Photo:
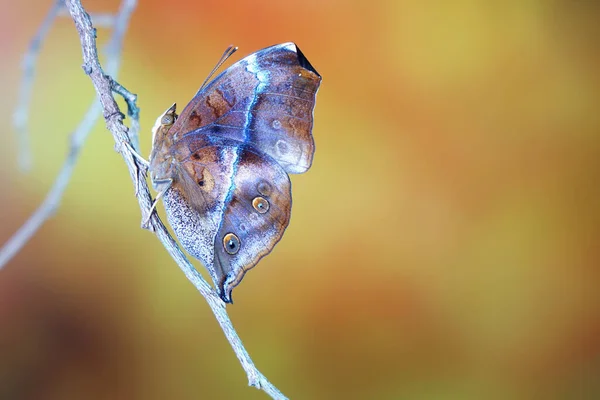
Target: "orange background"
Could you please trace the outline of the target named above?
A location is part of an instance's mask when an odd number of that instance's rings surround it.
[[[599,290],[600,172],[600,69],[598,7],[593,1],[422,2],[418,1],[174,1],[142,0],[135,11],[125,42],[119,81],[140,97],[143,154],[149,154],[152,122],[174,101],[184,107],[228,44],[240,46],[233,60],[275,43],[294,40],[323,77],[315,114],[316,159],[309,173],[292,177],[294,204],[291,223],[281,243],[245,279],[227,310],[258,368],[287,395],[296,399],[567,399],[600,397],[600,300]],[[140,214],[126,170],[102,122],[91,133],[59,211],[0,273],[0,399],[119,399],[266,398],[265,394],[247,387],[246,377],[207,306],[151,233],[139,229]],[[0,182],[0,243],[4,243],[44,198],[68,151],[68,139],[94,96],[92,85],[81,69],[81,51],[72,21],[63,17],[52,29],[39,58],[30,123],[34,168],[29,174],[17,169],[16,142],[10,123],[17,98],[21,57],[52,1],[0,1]],[[116,11],[118,1],[83,1],[90,12]],[[110,32],[100,28],[99,41],[104,43]]]

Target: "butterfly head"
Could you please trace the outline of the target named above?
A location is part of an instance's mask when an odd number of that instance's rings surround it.
[[[173,169],[171,152],[169,150],[172,145],[173,139],[168,133],[178,117],[176,113],[176,105],[175,103],[158,117],[152,129],[153,136],[152,141],[152,148],[150,156],[150,174],[153,185],[156,190],[161,190],[161,185],[157,182],[167,182],[173,179],[175,173]]]
[[[175,103],[170,107],[162,114],[157,118],[154,125],[152,129],[152,140],[153,146],[157,144],[157,140],[162,140],[166,133],[174,123],[177,119],[176,108],[176,103]]]

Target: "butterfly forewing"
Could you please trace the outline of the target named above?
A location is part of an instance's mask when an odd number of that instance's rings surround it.
[[[237,62],[200,90],[183,111],[169,132],[178,139],[184,136],[214,134],[252,145],[256,149],[272,157],[289,173],[300,173],[305,171],[311,166],[314,149],[314,142],[312,137],[313,113],[315,98],[321,78],[294,43],[286,43],[261,50]]]

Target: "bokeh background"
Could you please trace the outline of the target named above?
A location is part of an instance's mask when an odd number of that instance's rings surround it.
[[[587,399],[600,398],[600,250],[600,92],[599,11],[598,2],[535,0],[495,2],[349,1],[140,1],[126,37],[119,81],[140,97],[143,154],[148,154],[154,118],[175,101],[183,106],[193,95],[227,45],[234,43],[240,48],[233,60],[272,44],[295,40],[323,78],[315,113],[316,160],[308,173],[292,177],[294,204],[291,223],[283,239],[235,291],[236,303],[227,310],[258,368],[287,395],[295,399]],[[55,215],[0,274],[0,399],[265,399],[266,394],[248,387],[246,377],[205,302],[151,234],[138,228],[141,218],[126,169],[101,121],[89,137],[61,206]],[[71,21],[64,17],[53,27],[40,55],[30,122],[34,164],[31,173],[20,172],[11,120],[18,92],[21,58],[52,0],[0,1],[0,243],[4,243],[42,201],[68,152],[68,139],[95,94],[82,70],[79,41]],[[118,8],[118,1],[83,1],[90,12],[111,12]],[[104,44],[110,32],[99,29],[99,41]]]

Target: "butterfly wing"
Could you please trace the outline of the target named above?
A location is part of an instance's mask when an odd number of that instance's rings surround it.
[[[187,157],[176,163],[176,171],[175,178],[169,189],[162,195],[168,220],[183,248],[194,257],[200,260],[210,273],[214,281],[219,282],[214,267],[214,239],[222,220],[228,191],[233,183],[233,179],[237,150],[235,146],[224,146],[220,144],[214,144],[207,140],[205,146],[188,153]]]
[[[285,43],[263,49],[235,63],[198,92],[192,100],[185,108],[169,132],[175,136],[175,141],[191,136],[215,134],[229,139],[248,144],[277,161],[287,173],[303,173],[311,166],[314,149],[314,142],[312,137],[313,115],[316,94],[321,81],[321,77],[294,43]]]
[[[261,154],[248,147],[239,148],[232,185],[228,194],[220,227],[215,238],[215,269],[218,280],[217,285],[221,298],[226,302],[231,302],[231,292],[241,281],[247,271],[256,265],[260,259],[269,253],[281,238],[290,220],[291,206],[291,186],[288,175],[278,163],[268,156]]]
[[[186,251],[201,261],[208,270],[222,299],[231,303],[231,292],[241,281],[246,271],[256,265],[260,259],[269,253],[281,238],[289,222],[291,209],[291,187],[288,175],[276,161],[247,145],[218,137],[204,137],[179,148],[182,153],[193,144],[203,146],[193,151],[178,164],[177,179],[164,195],[164,202],[169,222]]]

